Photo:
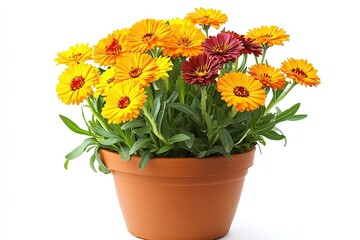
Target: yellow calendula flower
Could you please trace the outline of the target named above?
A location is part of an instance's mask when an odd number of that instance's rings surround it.
[[[171,26],[171,32],[170,37],[166,39],[165,44],[163,48],[163,52],[165,56],[169,56],[175,58],[180,56],[189,57],[196,56],[203,52],[202,51],[203,47],[201,45],[204,40],[205,40],[205,36],[202,31],[192,24],[184,22],[183,24],[175,24]]]
[[[221,94],[221,99],[227,102],[227,106],[229,107],[233,105],[237,111],[243,112],[246,111],[251,111],[256,109],[260,106],[264,106],[265,104],[266,93],[261,82],[255,79],[251,76],[244,74],[240,72],[230,72],[219,79],[217,84],[218,90]]]
[[[285,31],[281,28],[276,27],[278,26],[261,26],[260,28],[256,28],[252,29],[247,33],[245,37],[248,38],[254,39],[254,42],[260,44],[264,45],[268,45],[270,47],[274,45],[283,45],[283,42],[289,40],[289,35],[285,33]]]
[[[97,83],[98,79],[98,71],[94,66],[87,64],[82,63],[78,64],[69,65],[63,72],[59,77],[59,81],[56,87],[56,90],[61,101],[62,101],[66,104],[79,104],[85,99],[93,93],[92,86]]]
[[[194,24],[198,24],[208,26],[212,26],[216,29],[219,29],[220,25],[223,24],[228,21],[227,15],[222,13],[220,10],[216,10],[211,8],[209,9],[205,9],[201,7],[202,8],[197,9],[196,7],[195,12],[188,13],[185,18]]]
[[[62,64],[70,65],[69,64],[84,62],[92,59],[92,50],[89,46],[89,44],[77,44],[73,46],[72,46],[66,51],[64,51],[57,53],[57,58],[54,59],[57,63],[57,65]]]
[[[280,69],[276,69],[273,67],[269,65],[261,64],[256,64],[258,65],[254,65],[249,68],[248,73],[256,79],[260,81],[264,86],[267,86],[274,89],[281,89],[283,88],[286,81],[285,76],[280,71]]]
[[[174,19],[164,20],[164,21],[171,26],[177,24],[182,24],[186,23],[190,24],[192,23],[188,20],[186,19],[176,18],[172,18]]]
[[[94,51],[93,55],[94,61],[102,66],[114,66],[119,60],[122,56],[128,52],[128,42],[127,37],[128,29],[123,29],[121,30],[117,30],[110,34],[105,38],[101,39],[94,47]]]
[[[320,79],[317,75],[317,70],[314,68],[312,64],[307,62],[307,60],[290,58],[286,61],[282,62],[281,71],[285,73],[288,78],[292,79],[297,83],[311,87],[320,84]]]
[[[108,68],[107,70],[102,73],[99,77],[99,81],[98,84],[95,85],[96,90],[94,94],[94,97],[98,97],[99,95],[106,96],[109,91],[116,83],[114,76],[115,74],[115,68]]]
[[[141,52],[143,53],[156,47],[161,47],[164,45],[164,41],[168,36],[170,32],[170,26],[163,21],[152,19],[145,19],[141,21],[134,24],[131,28],[128,35],[129,45],[132,51],[137,52]]]
[[[158,67],[157,71],[157,75],[155,79],[155,80],[160,79],[166,79],[169,77],[168,72],[172,70],[173,64],[171,61],[172,60],[168,57],[158,56],[155,60]]]
[[[143,105],[146,100],[146,94],[143,86],[139,83],[135,81],[125,81],[116,84],[108,93],[104,99],[106,103],[103,108],[101,113],[103,117],[107,118],[109,123],[119,123],[126,122],[138,117],[139,112]]]
[[[144,86],[149,86],[149,83],[153,81],[156,77],[158,73],[158,67],[155,60],[150,55],[137,52],[138,53],[129,53],[121,59],[121,61],[116,65],[115,72],[115,80],[120,82],[128,80],[137,81]]]

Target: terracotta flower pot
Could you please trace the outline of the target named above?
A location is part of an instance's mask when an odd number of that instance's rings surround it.
[[[161,158],[151,159],[143,170],[139,169],[139,157],[132,157],[130,161],[123,161],[117,153],[102,149],[100,153],[101,158],[113,174],[117,193],[121,209],[129,231],[136,237],[149,240],[204,240],[217,239],[228,234],[240,198],[245,176],[249,168],[253,163],[255,148],[242,154],[234,154],[231,161],[221,156],[201,159],[195,158]]]

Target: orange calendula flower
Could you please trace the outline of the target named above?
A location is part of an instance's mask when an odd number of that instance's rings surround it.
[[[57,53],[57,58],[54,59],[57,63],[57,65],[62,64],[70,65],[69,64],[84,62],[92,59],[92,50],[89,46],[89,44],[77,44],[73,46],[72,46],[66,51],[64,51]]]
[[[93,92],[92,86],[98,81],[98,71],[94,66],[87,64],[81,63],[79,64],[75,64],[71,65],[63,71],[63,72],[59,77],[59,81],[56,87],[56,90],[61,101],[62,101],[66,104],[79,104],[86,98],[92,94]]]
[[[95,47],[94,45],[94,54],[93,52],[94,61],[102,66],[115,66],[115,65],[123,55],[127,53],[128,49],[128,41],[126,35],[129,29],[124,29],[122,30],[117,30],[110,34],[105,38],[101,39]]]
[[[168,36],[170,32],[170,26],[163,21],[152,19],[145,19],[141,21],[134,24],[131,28],[128,35],[129,45],[132,51],[137,52],[141,52],[143,53],[156,47],[161,47],[164,45],[164,41]]]
[[[205,9],[201,7],[200,9],[195,8],[195,12],[188,13],[185,18],[194,24],[198,24],[206,26],[212,26],[216,29],[219,29],[220,25],[228,21],[227,15],[223,14],[220,10],[216,10],[211,8],[209,9]]]
[[[264,45],[268,45],[270,47],[274,45],[283,45],[283,42],[289,40],[289,35],[285,33],[285,31],[281,28],[276,27],[278,26],[261,26],[260,28],[256,28],[252,29],[247,33],[245,37],[254,39],[254,42],[257,43]]]
[[[258,64],[259,65],[254,65],[249,68],[248,73],[256,79],[260,81],[264,86],[267,86],[274,89],[282,89],[284,85],[286,82],[285,76],[280,72],[280,69],[276,69],[270,65]]]
[[[106,103],[103,108],[101,113],[103,117],[107,118],[109,123],[119,123],[129,121],[133,119],[138,117],[139,111],[142,107],[146,99],[146,94],[144,89],[140,83],[132,81],[126,81],[118,83],[109,91],[107,95],[104,99]]]
[[[307,60],[290,58],[286,61],[282,62],[281,71],[285,73],[287,77],[302,85],[310,86],[310,87],[319,85],[320,83],[320,79],[317,75],[317,71],[313,66],[312,64],[305,61]]]
[[[227,106],[229,107],[233,105],[237,111],[243,112],[246,111],[251,111],[256,109],[260,106],[264,106],[265,104],[266,93],[261,82],[255,79],[251,76],[244,74],[240,72],[230,72],[219,79],[217,84],[218,90],[221,94],[221,99],[227,102]]]
[[[189,57],[196,56],[203,52],[202,51],[203,47],[201,45],[204,40],[205,40],[205,36],[202,31],[192,24],[184,22],[183,24],[175,24],[171,26],[171,33],[168,39],[166,39],[163,51],[164,55],[169,56],[175,58],[180,56]]]
[[[116,83],[114,76],[115,74],[115,68],[109,68],[101,74],[98,79],[99,79],[99,81],[95,86],[96,90],[94,94],[94,97],[98,97],[99,95],[106,96],[109,91]]]
[[[158,74],[158,67],[155,60],[149,55],[138,52],[136,53],[129,53],[121,59],[121,61],[116,65],[115,72],[115,80],[120,82],[128,80],[136,81],[140,82],[144,86],[149,86],[149,83],[154,80]]]

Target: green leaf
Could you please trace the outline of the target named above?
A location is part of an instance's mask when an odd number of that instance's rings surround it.
[[[146,165],[151,157],[151,154],[149,150],[146,151],[142,154],[141,159],[139,165],[140,168],[143,169],[144,169]]]
[[[120,142],[124,142],[125,144],[125,141],[119,138],[110,138],[103,140],[99,142],[101,145],[112,145]]]
[[[131,155],[141,148],[145,148],[151,141],[151,139],[149,138],[142,138],[138,140],[137,140],[131,148],[129,152],[130,152],[130,156]]]
[[[268,133],[267,132],[272,130],[276,124],[277,123],[271,122],[270,123],[262,124],[264,125],[257,126],[253,132],[255,134],[265,135],[264,134],[264,133]]]
[[[67,171],[68,167],[68,164],[70,160],[66,159],[66,161],[64,163],[64,167]]]
[[[130,148],[128,146],[120,144],[120,147],[121,151],[119,153],[120,157],[124,160],[126,161],[130,160]]]
[[[208,150],[206,155],[209,156],[209,155],[213,155],[215,153],[219,153],[223,155],[229,159],[230,160],[232,159],[231,154],[226,151],[223,146],[214,146],[212,147]]]
[[[97,154],[95,150],[94,153],[91,155],[90,160],[90,165],[91,169],[95,172],[97,172],[97,171],[94,165],[96,158],[96,154]]]
[[[161,91],[156,97],[153,103],[151,114],[153,115],[155,120],[157,119],[157,116],[160,110],[161,104],[161,102],[160,102],[162,94],[161,93],[160,95]]]
[[[100,158],[99,154],[100,148],[99,146],[98,146],[95,151],[94,153],[98,164],[99,164],[99,170],[104,173],[106,174],[110,173],[109,169],[107,168]]]
[[[97,141],[93,138],[88,138],[84,140],[82,144],[77,147],[65,156],[66,159],[68,160],[72,160],[80,156],[82,153],[86,151],[86,148],[92,145],[98,145]]]
[[[192,139],[187,135],[185,134],[177,134],[173,136],[167,141],[171,144],[178,142],[181,142]]]
[[[308,116],[305,114],[297,114],[299,115],[294,115],[287,120],[292,121],[296,121],[301,120],[306,118]]]
[[[147,134],[151,132],[151,128],[150,127],[146,125],[146,126],[139,128],[133,129],[132,133],[139,135],[143,135]]]
[[[136,128],[145,126],[146,125],[144,120],[137,119],[133,119],[133,120],[128,122],[121,126],[121,129],[124,130],[132,128]]]
[[[294,105],[290,108],[284,111],[278,115],[275,119],[275,121],[278,123],[279,122],[288,120],[295,115],[298,110],[300,106],[300,103],[298,103]]]
[[[220,140],[222,143],[226,152],[229,153],[230,153],[233,148],[234,142],[233,144],[233,140],[229,132],[225,129],[221,129],[219,133],[219,136]]]
[[[281,140],[285,138],[285,136],[278,133],[274,131],[270,131],[268,132],[267,132],[263,134],[262,135],[267,138],[273,140]]]
[[[117,138],[119,137],[117,133],[112,131],[110,132],[109,132],[100,126],[95,124],[91,122],[90,123],[90,127],[92,128],[93,132],[101,136],[108,138]]]
[[[184,113],[192,119],[195,123],[195,124],[200,125],[200,118],[196,112],[188,105],[181,103],[176,102],[168,105],[171,108],[173,108],[178,110]]]
[[[85,130],[80,128],[78,125],[68,118],[62,115],[59,115],[61,119],[68,128],[72,131],[76,133],[90,136],[92,135],[91,133]]]
[[[206,153],[206,151],[202,151],[196,154],[197,159],[198,158],[202,158],[205,157]]]
[[[173,149],[173,146],[169,145],[165,145],[161,147],[157,152],[157,154],[161,154],[167,152],[172,149]]]

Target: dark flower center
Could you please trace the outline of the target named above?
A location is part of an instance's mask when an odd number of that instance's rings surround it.
[[[129,75],[133,78],[139,77],[142,73],[142,70],[138,68],[132,68],[129,74],[131,74]]]
[[[82,53],[78,53],[76,54],[72,54],[74,55],[70,56],[70,60],[71,59],[75,60],[76,59],[82,55]]]
[[[208,67],[206,66],[198,66],[195,71],[195,73],[196,75],[201,77],[207,74],[208,72]]]
[[[118,107],[121,109],[123,109],[127,107],[130,103],[130,99],[126,96],[125,97],[121,97],[119,101],[118,102]]]
[[[271,76],[269,74],[265,73],[261,74],[261,77],[264,78],[271,78]]]
[[[78,76],[76,77],[72,80],[70,85],[72,90],[74,91],[81,88],[84,84],[85,80],[82,76]]]
[[[228,50],[229,46],[229,45],[221,43],[221,44],[219,43],[213,46],[213,51],[220,53],[226,52]]]
[[[109,84],[111,83],[115,80],[113,76],[111,79],[110,77],[107,81],[108,85]]]
[[[183,46],[184,46],[188,47],[191,43],[191,41],[187,38],[183,38],[181,37],[178,41],[178,45]]]
[[[307,75],[302,69],[298,68],[294,69],[291,70],[291,71],[299,75],[304,78],[308,76]]]
[[[265,35],[261,35],[260,38],[269,38],[273,37],[273,34],[263,34]]]
[[[112,43],[110,45],[106,46],[106,53],[109,55],[115,55],[120,53],[122,49],[122,48],[118,43],[118,41],[114,38],[113,37]]]
[[[154,34],[152,33],[148,33],[146,34],[142,37],[142,41],[147,43],[148,42],[151,40]]]
[[[236,96],[241,97],[247,97],[249,96],[249,92],[247,91],[245,87],[241,86],[236,86],[233,91]]]

